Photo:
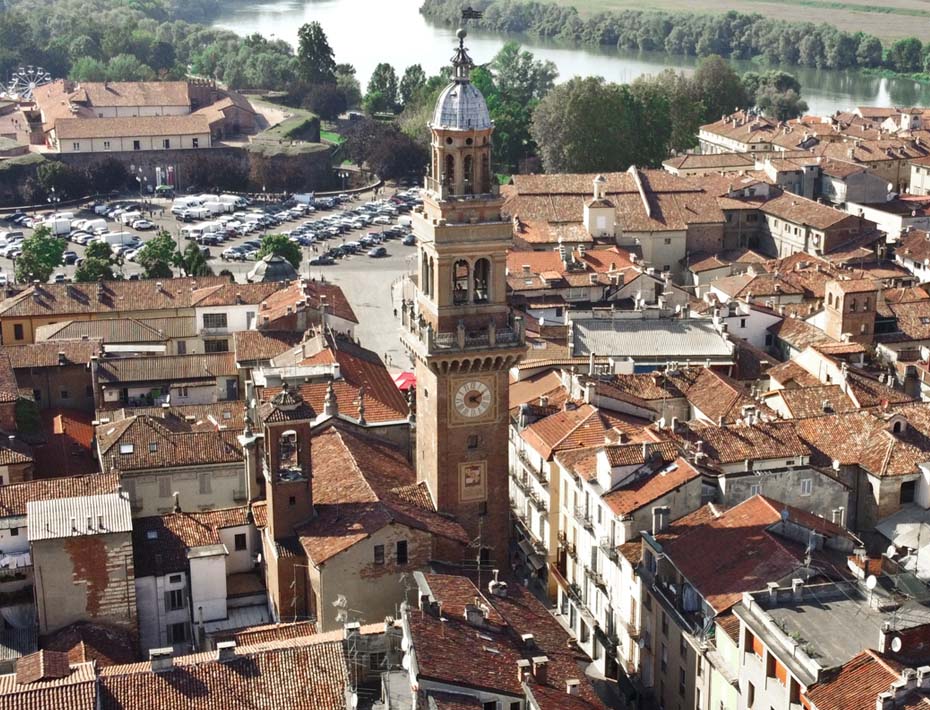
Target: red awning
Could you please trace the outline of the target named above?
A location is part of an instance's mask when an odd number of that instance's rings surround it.
[[[403,372],[394,376],[393,379],[399,390],[406,391],[416,386],[416,379],[414,373],[410,372]]]

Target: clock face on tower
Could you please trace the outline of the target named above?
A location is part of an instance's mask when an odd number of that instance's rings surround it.
[[[483,417],[490,410],[492,402],[492,390],[486,382],[476,379],[469,379],[459,383],[454,392],[454,407],[458,415],[465,420],[473,420]]]

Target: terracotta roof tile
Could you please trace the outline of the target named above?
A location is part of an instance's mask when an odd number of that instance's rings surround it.
[[[45,710],[49,708],[68,708],[68,710],[97,710],[94,663],[83,663],[72,666],[69,674],[63,677],[37,681],[25,684],[17,684],[17,675],[11,674],[0,676],[0,705],[11,710]]]
[[[127,312],[190,308],[193,288],[229,282],[225,277],[177,277],[163,280],[112,281],[100,282],[102,286],[98,296],[98,283],[39,284],[31,285],[16,295],[0,302],[0,317],[56,316],[63,317],[72,314]]]
[[[802,351],[808,347],[822,343],[831,343],[836,341],[815,326],[799,318],[786,318],[779,322],[769,326],[768,331],[777,338],[785,342],[796,350]]]
[[[57,367],[61,364],[85,366],[89,364],[91,357],[99,355],[101,351],[99,341],[85,340],[62,340],[57,341],[5,347],[4,351],[9,357],[13,369]]]
[[[98,371],[98,379],[103,384],[113,384],[139,382],[158,382],[211,380],[222,376],[233,377],[238,375],[234,352],[216,353],[104,359],[99,362]]]
[[[881,657],[873,651],[867,650],[860,653],[841,666],[836,673],[829,676],[829,680],[819,682],[810,687],[805,694],[818,710],[874,710],[877,694],[887,691],[892,683],[899,679],[901,667],[898,663]]]
[[[653,473],[641,477],[632,483],[611,491],[603,496],[604,501],[617,516],[630,515],[693,480],[699,478],[701,474],[683,458],[678,458],[670,464]]]
[[[743,592],[763,589],[770,580],[783,578],[804,564],[805,547],[778,535],[776,526],[781,524],[783,511],[788,510],[789,519],[804,527],[809,527],[829,536],[849,536],[845,530],[827,521],[795,508],[757,495],[726,511],[715,514],[709,505],[674,522],[655,538],[683,576],[719,615],[740,601]]]
[[[0,517],[26,516],[26,502],[33,501],[100,495],[115,492],[119,485],[119,479],[116,473],[99,473],[79,476],[41,479],[31,481],[0,486]]]
[[[239,630],[229,636],[221,635],[216,635],[215,640],[234,640],[238,646],[249,646],[267,643],[271,641],[283,641],[312,635],[317,633],[315,622],[307,621],[288,623],[281,623],[249,627]]]
[[[91,138],[163,136],[182,135],[198,135],[210,133],[209,123],[206,117],[197,113],[188,115],[172,115],[102,118],[59,118],[54,121],[54,129],[58,140],[66,140]]]
[[[219,530],[223,528],[244,526],[248,525],[246,506],[202,512],[185,512],[138,518],[133,521],[133,543],[135,574],[137,578],[181,572],[188,569],[187,550],[196,547],[221,544]]]
[[[574,408],[563,409],[528,426],[520,434],[524,441],[547,460],[558,450],[567,449],[604,443],[606,435],[610,427],[605,426],[598,409],[588,403]]]
[[[469,540],[463,528],[455,521],[437,513],[429,500],[420,495],[411,496],[410,487],[416,484],[416,473],[401,451],[387,444],[351,430],[348,425],[335,424],[315,435],[312,441],[314,506],[317,515],[299,530],[301,544],[309,558],[316,564],[320,564],[367,537],[391,522],[395,522],[464,543]]]
[[[210,284],[199,288],[191,293],[191,305],[197,307],[212,307],[232,305],[257,305],[274,293],[279,292],[281,284],[274,282],[242,283],[232,283],[228,282],[220,284]]]
[[[302,342],[303,333],[292,331],[264,331],[247,330],[234,333],[235,351],[236,359],[238,363],[270,360]]]
[[[87,321],[66,321],[37,327],[35,333],[36,342],[89,339],[111,344],[128,343],[160,343],[172,338],[192,338],[198,335],[194,316],[161,318],[110,318]]]
[[[235,649],[235,659],[218,662],[215,652],[173,658],[173,669],[153,673],[148,663],[110,667],[103,670],[100,680],[100,710],[189,710],[193,708],[235,710],[255,707],[286,708],[293,710],[345,710],[345,693],[349,679],[341,631],[334,634],[319,634]]]
[[[138,639],[131,633],[122,628],[89,622],[77,622],[61,629],[41,639],[41,648],[67,653],[70,663],[75,664],[87,662],[95,662],[97,668],[138,661]]]
[[[777,459],[811,455],[811,449],[798,435],[795,422],[757,422],[752,425],[740,424],[720,426],[691,423],[685,425],[677,432],[671,435],[681,442],[694,447],[699,440],[703,442],[702,449],[709,465],[734,463],[746,460]]]
[[[786,388],[792,382],[801,387],[806,387],[817,386],[821,384],[819,380],[791,359],[772,368],[768,372],[768,376]]]

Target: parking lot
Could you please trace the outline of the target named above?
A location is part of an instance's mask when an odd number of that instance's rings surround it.
[[[388,225],[371,225],[343,232],[338,236],[301,246],[303,257],[300,270],[301,275],[316,279],[324,279],[341,286],[360,320],[356,333],[363,345],[377,352],[392,369],[409,369],[410,362],[399,341],[398,321],[394,318],[393,287],[401,277],[412,270],[416,250],[412,244],[405,244],[402,237],[391,238],[380,243],[386,255],[376,258],[367,256],[368,248],[334,259],[332,265],[311,265],[311,260],[329,250],[347,243],[360,241],[370,233],[378,233],[397,224],[395,219]],[[326,217],[341,217],[374,198],[368,193],[347,201],[334,209],[323,210],[224,241],[221,245],[205,246],[209,251],[208,261],[215,274],[227,269],[239,281],[245,282],[247,274],[255,265],[255,260],[231,261],[219,258],[222,251],[231,247],[241,247],[247,242],[260,239],[266,234],[293,232],[302,225],[311,224]],[[181,230],[190,223],[177,221],[170,211],[172,199],[149,198],[145,201],[152,214],[147,214],[157,229],[137,232],[143,243],[156,234],[158,229],[164,229],[172,235],[183,250],[189,242],[181,236]],[[136,263],[126,260],[121,268],[124,278],[139,277],[142,270]],[[0,273],[12,278],[14,266],[13,260],[0,256]],[[86,247],[69,240],[68,249],[82,259]],[[73,277],[75,267],[72,263],[55,271],[68,279]],[[112,231],[128,229],[116,221],[108,220],[108,228]],[[92,212],[75,210],[74,219],[92,217]],[[0,224],[0,231],[18,228]],[[23,229],[27,236],[32,230]]]

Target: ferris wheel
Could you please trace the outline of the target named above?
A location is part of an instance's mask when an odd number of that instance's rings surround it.
[[[12,97],[27,100],[32,98],[34,90],[39,86],[50,83],[52,79],[51,75],[43,68],[39,66],[28,65],[22,66],[12,72],[12,77],[7,87],[7,94]]]

